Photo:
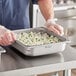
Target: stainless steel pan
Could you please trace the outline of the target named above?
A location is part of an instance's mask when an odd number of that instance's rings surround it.
[[[32,31],[33,32],[39,32],[48,33],[49,35],[53,35],[60,39],[60,42],[56,43],[52,43],[48,44],[40,45],[28,46],[21,43],[20,41],[16,40],[17,41],[13,44],[12,45],[13,47],[17,49],[22,53],[29,56],[37,56],[49,54],[61,52],[65,49],[66,43],[70,42],[65,38],[56,34],[52,32],[47,30],[47,29],[43,27],[40,27],[36,28],[27,29],[17,30],[13,31],[17,34],[21,33],[22,32],[27,32],[27,33]]]

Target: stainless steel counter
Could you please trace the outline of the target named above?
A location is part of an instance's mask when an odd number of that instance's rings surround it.
[[[58,71],[63,70],[73,69],[76,68],[76,49],[73,48],[68,45],[67,45],[65,50],[63,51],[65,52],[54,54],[44,56],[36,57],[31,57],[25,56],[16,50],[12,48],[13,49],[7,48],[7,52],[6,53],[1,55],[0,68],[0,76],[19,76],[32,75],[46,73]]]

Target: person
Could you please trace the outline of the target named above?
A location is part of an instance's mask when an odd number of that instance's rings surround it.
[[[0,30],[0,45],[4,46],[11,45],[16,39],[16,37],[12,30],[21,29],[30,28],[29,15],[29,10],[30,0],[0,0],[0,25],[1,23]],[[54,18],[54,13],[53,4],[52,0],[32,0],[32,2],[37,1],[38,4],[42,14],[44,17],[46,21],[45,25],[45,29],[46,27],[47,29],[52,31],[59,35],[61,35],[65,32],[63,32],[63,28],[62,26],[55,23]]]

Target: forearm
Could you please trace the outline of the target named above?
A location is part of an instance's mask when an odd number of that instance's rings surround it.
[[[49,19],[53,19],[54,17],[54,12],[52,0],[38,0],[38,3],[43,16],[44,16],[45,20],[47,21]]]

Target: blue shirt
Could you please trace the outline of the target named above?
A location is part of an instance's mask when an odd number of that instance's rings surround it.
[[[30,0],[0,0],[0,24],[6,27],[7,28],[12,30],[19,29],[29,28],[30,27],[29,16],[29,8]],[[37,0],[32,0],[34,2]]]

